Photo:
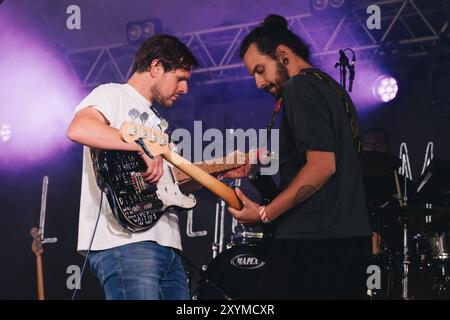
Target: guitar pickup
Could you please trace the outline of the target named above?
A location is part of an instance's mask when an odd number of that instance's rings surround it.
[[[142,138],[140,138],[134,141],[143,149],[144,153],[148,156],[153,160],[155,158],[145,144]]]

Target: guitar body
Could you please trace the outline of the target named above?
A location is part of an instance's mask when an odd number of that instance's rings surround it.
[[[174,210],[192,209],[196,204],[196,198],[192,195],[186,196],[181,192],[175,179],[172,173],[172,165],[164,160],[164,174],[156,184],[147,183],[142,177],[142,173],[146,172],[146,166],[143,160],[136,152],[95,150],[92,148],[91,153],[98,185],[105,193],[113,213],[120,224],[131,232],[137,232],[146,230],[152,227],[164,213]]]

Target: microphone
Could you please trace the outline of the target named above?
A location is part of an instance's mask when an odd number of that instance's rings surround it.
[[[356,58],[354,52],[353,53],[352,60],[349,66],[349,73],[350,71],[349,78],[349,92],[352,92],[353,80],[354,82],[355,74],[355,70]]]
[[[345,50],[340,49],[339,51],[340,57],[340,63],[341,67],[345,68],[347,65],[348,67],[349,61],[344,51]]]

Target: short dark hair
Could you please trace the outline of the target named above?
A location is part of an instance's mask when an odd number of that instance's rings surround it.
[[[309,61],[310,55],[310,50],[306,43],[297,35],[292,32],[288,27],[287,21],[283,16],[271,14],[265,18],[264,22],[251,31],[243,40],[240,47],[240,57],[243,58],[249,47],[253,43],[255,43],[259,51],[263,54],[268,55],[275,59],[276,57],[276,48],[280,45],[285,45],[291,49],[299,56],[306,61]]]
[[[168,72],[177,69],[184,69],[190,71],[193,66],[199,66],[198,61],[188,47],[177,38],[171,35],[159,34],[161,35],[156,35],[149,38],[141,45],[136,54],[132,69],[132,73],[136,72],[145,72],[148,68],[153,60],[158,59],[165,71]]]

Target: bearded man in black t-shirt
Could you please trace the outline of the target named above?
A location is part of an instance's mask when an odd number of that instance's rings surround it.
[[[274,224],[275,230],[267,258],[261,291],[255,286],[255,296],[262,291],[262,298],[281,299],[362,299],[366,297],[367,263],[370,256],[370,239],[371,231],[364,196],[364,192],[359,159],[360,143],[355,107],[345,90],[328,75],[312,67],[309,61],[309,50],[302,40],[288,29],[286,20],[282,16],[270,15],[264,22],[249,33],[241,44],[240,53],[248,72],[254,77],[257,87],[266,91],[282,101],[280,135],[280,192],[269,204],[262,206],[249,199],[239,189],[235,190],[245,206],[241,211],[229,209],[232,215],[242,224],[269,223]],[[249,174],[249,165],[225,175],[230,178],[240,177]]]

